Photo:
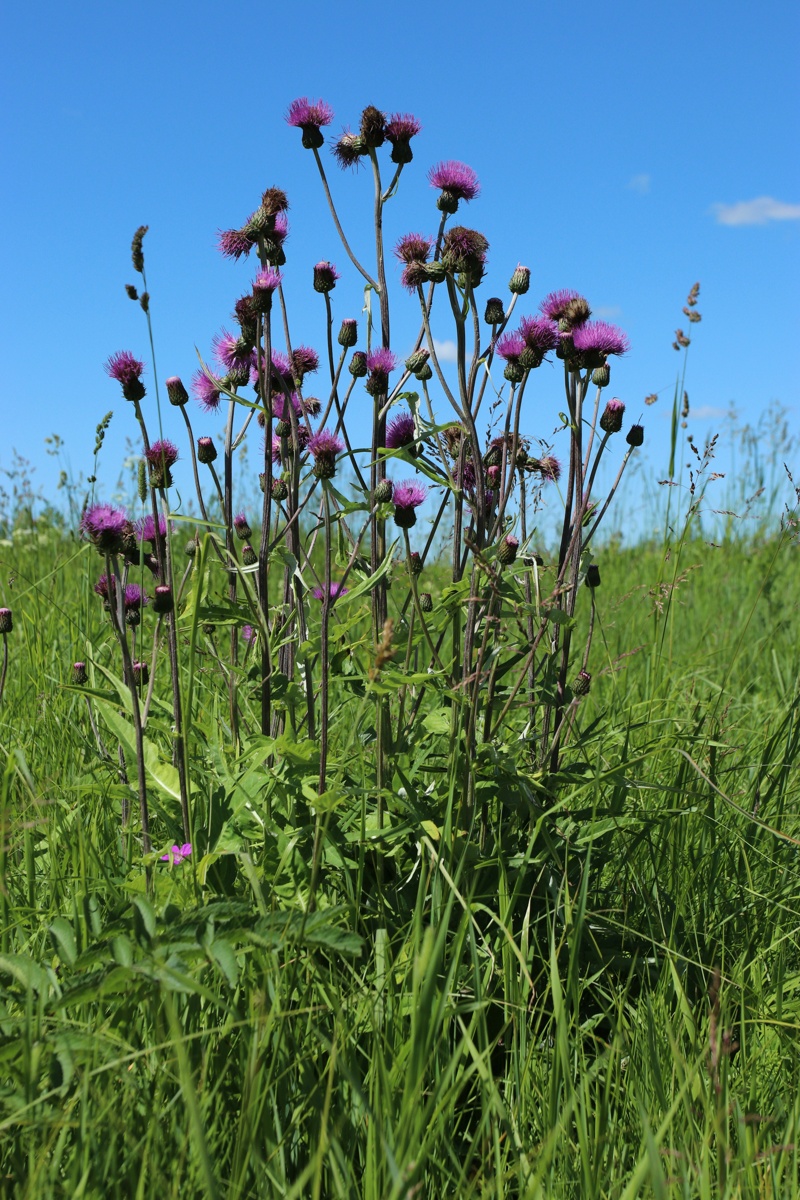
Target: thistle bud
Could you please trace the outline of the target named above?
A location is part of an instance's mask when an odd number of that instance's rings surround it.
[[[6,634],[12,632],[13,624],[12,610],[4,607],[0,609],[0,634]]]
[[[602,388],[608,386],[610,379],[610,366],[607,362],[593,370],[591,378],[593,384],[598,387]]]
[[[426,365],[429,357],[429,350],[422,348],[413,352],[405,361],[405,368],[410,373],[415,374]]]
[[[236,514],[233,518],[233,524],[236,535],[241,541],[248,541],[252,534],[252,530],[243,512]]]
[[[198,439],[197,448],[197,455],[198,459],[201,463],[208,464],[212,463],[217,457],[217,451],[212,438],[207,436],[203,436]]]
[[[498,560],[504,565],[510,565],[516,560],[519,543],[518,539],[512,535],[508,535],[502,539],[498,545]]]
[[[601,578],[599,568],[596,564],[593,563],[589,565],[586,573],[585,582],[587,587],[594,589],[600,586]]]
[[[415,374],[416,379],[423,382],[426,382],[432,378],[433,374],[432,369],[428,363],[425,363]]]
[[[314,266],[313,271],[313,286],[315,291],[323,294],[328,293],[334,289],[337,281],[340,277],[339,274],[333,264],[327,261],[321,261]]]
[[[505,318],[505,311],[503,303],[501,299],[496,297],[491,297],[487,300],[484,317],[485,323],[490,325],[502,323]]]
[[[276,436],[282,438],[290,437],[291,433],[291,423],[282,419],[277,420],[274,428]]]
[[[253,548],[248,542],[242,549],[242,561],[245,566],[251,566],[256,564],[258,560],[258,557]]]
[[[590,691],[591,679],[591,674],[585,670],[581,670],[573,681],[572,686],[573,695],[577,697],[586,695]]]
[[[72,673],[72,683],[76,686],[84,686],[87,682],[88,677],[86,669],[86,664],[82,661],[78,661],[73,664]]]
[[[410,556],[409,567],[411,575],[417,577],[422,573],[423,565],[419,552],[413,551]]]
[[[149,680],[149,667],[146,661],[134,661],[132,664],[132,669],[135,686],[139,687],[146,686]]]
[[[284,479],[280,477],[272,478],[271,489],[272,498],[279,502],[285,500],[288,495],[288,487]]]
[[[391,502],[393,494],[393,482],[389,479],[384,479],[376,484],[373,494],[374,503],[386,503]]]
[[[509,282],[509,290],[514,294],[524,295],[529,290],[530,278],[530,269],[522,265],[518,265]]]
[[[425,264],[425,275],[429,282],[436,283],[440,283],[445,280],[447,273],[445,266],[440,260]]]
[[[355,345],[357,341],[357,321],[351,318],[347,318],[342,321],[338,337],[338,344],[346,349]]]
[[[419,595],[420,608],[423,613],[430,613],[433,609],[432,597],[430,593],[424,592]]]
[[[152,603],[153,611],[160,615],[169,613],[173,611],[174,605],[172,590],[169,585],[157,585],[154,591]]]
[[[610,434],[621,431],[625,407],[622,401],[615,398],[608,401],[602,414],[599,423],[601,429]]]
[[[525,369],[520,361],[508,361],[503,373],[505,379],[514,384],[521,383],[525,376]]]
[[[368,372],[366,357],[366,353],[362,351],[355,351],[351,359],[349,366],[349,371],[354,378],[361,378],[366,376]]]
[[[185,549],[185,553],[191,560],[195,557],[199,547],[197,538],[193,537],[186,544]]]
[[[642,445],[644,440],[644,433],[643,426],[634,423],[626,436],[627,443],[632,447],[638,447]]]

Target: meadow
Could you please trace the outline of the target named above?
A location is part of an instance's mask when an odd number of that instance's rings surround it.
[[[217,345],[216,367],[203,363],[192,389],[205,413],[225,418],[219,438],[193,437],[188,390],[172,376],[163,391],[185,420],[197,495],[190,511],[171,505],[175,445],[148,435],[161,403],[132,352],[115,352],[106,365],[142,442],[133,495],[123,508],[88,490],[72,519],[19,506],[5,514],[1,562],[0,1189],[9,1196],[481,1198],[792,1197],[800,1192],[798,881],[797,493],[781,469],[765,480],[762,459],[738,464],[736,480],[715,480],[714,445],[690,442],[681,419],[688,335],[679,338],[669,468],[646,534],[624,541],[625,468],[645,437],[606,389],[628,347],[623,332],[592,317],[579,292],[553,292],[511,332],[531,279],[523,266],[512,271],[506,299],[475,300],[488,266],[486,237],[448,220],[478,192],[465,164],[442,162],[433,172],[439,232],[400,239],[403,285],[420,310],[420,337],[403,362],[391,352],[381,214],[411,153],[414,119],[370,109],[333,150],[340,166],[362,158],[375,185],[376,263],[367,269],[342,245],[374,294],[375,324],[359,342],[354,317],[333,324],[334,266],[318,262],[312,283],[325,313],[327,356],[289,343],[281,287],[286,199],[273,187],[241,228],[221,234],[222,253],[260,258],[252,294],[235,302],[239,331]],[[568,467],[526,429],[525,387],[548,354],[563,375],[562,416],[569,443]],[[238,509],[235,453],[250,426],[263,429],[261,488],[250,480],[250,517]],[[302,99],[288,110],[331,198],[319,153],[329,110]],[[372,445],[361,453],[348,436],[347,400],[362,380],[372,412]],[[133,238],[130,295],[152,337],[141,228]],[[458,351],[454,380],[440,366],[431,324],[445,310]],[[330,397],[315,401],[304,380],[328,372]],[[757,521],[734,516],[756,492],[767,498]],[[691,332],[698,322],[696,286],[684,306]],[[392,183],[379,172],[390,145]]]

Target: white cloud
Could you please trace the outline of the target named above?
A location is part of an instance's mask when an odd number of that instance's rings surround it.
[[[434,348],[438,359],[442,362],[457,362],[457,347],[455,342],[451,340],[439,340],[434,338]]]
[[[607,320],[615,317],[619,317],[622,313],[622,309],[617,305],[604,306],[600,305],[592,309],[592,316]]]
[[[651,176],[646,173],[641,173],[636,175],[631,178],[628,184],[628,188],[636,192],[640,195],[644,195],[649,194],[651,182]]]
[[[728,226],[755,225],[763,225],[775,220],[800,220],[800,205],[784,203],[768,196],[763,196],[747,201],[742,201],[728,205],[719,203],[712,206],[712,210],[716,215],[717,222]]]
[[[729,410],[711,405],[702,405],[696,408],[691,408],[688,415],[689,419],[700,420],[717,420],[726,418],[730,415]]]

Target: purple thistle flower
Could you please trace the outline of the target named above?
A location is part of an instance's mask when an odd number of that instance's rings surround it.
[[[237,537],[241,540],[245,541],[249,539],[252,533],[252,530],[243,511],[233,516],[233,524]]]
[[[603,412],[600,418],[599,425],[602,430],[609,434],[621,431],[625,409],[625,405],[619,398],[613,398],[607,401]]]
[[[175,843],[167,853],[160,856],[160,860],[169,862],[170,866],[180,863],[192,855],[192,846],[189,842],[179,846]]]
[[[98,579],[93,588],[94,592],[101,597],[104,601],[108,601],[109,596],[114,596],[116,592],[116,580],[113,575],[109,577],[104,573]]]
[[[121,384],[124,398],[132,402],[140,401],[145,396],[145,389],[140,377],[144,370],[144,363],[136,359],[130,351],[120,351],[111,356],[105,364],[106,373]]]
[[[442,261],[447,270],[452,271],[463,272],[470,276],[471,286],[476,286],[482,278],[485,271],[486,256],[489,248],[488,240],[478,231],[461,226],[452,226],[444,237],[442,248]]]
[[[324,140],[320,131],[321,127],[329,125],[333,119],[333,109],[323,100],[312,102],[306,97],[300,97],[291,103],[286,118],[288,124],[293,127],[300,128],[303,134],[302,143],[306,149],[317,149],[323,145]]]
[[[415,424],[413,416],[408,413],[400,413],[389,423],[386,434],[386,447],[390,449],[396,449],[414,445],[415,441]]]
[[[136,583],[127,584],[124,590],[123,602],[126,610],[130,611],[134,610],[138,611],[142,606],[149,604],[149,598]]]
[[[192,379],[192,390],[202,409],[206,412],[212,412],[217,410],[222,394],[218,385],[202,371],[196,371]]]
[[[319,358],[317,353],[311,348],[304,346],[298,346],[292,351],[291,368],[294,379],[301,383],[306,374],[316,372],[319,366]]]
[[[538,459],[531,459],[530,462],[533,468],[541,474],[543,478],[552,482],[557,482],[561,475],[562,468],[559,460],[552,455],[546,455]]]
[[[553,321],[559,321],[564,315],[569,306],[576,302],[584,301],[580,293],[570,289],[562,289],[550,292],[540,304],[540,310],[545,317]]]
[[[573,331],[573,341],[575,348],[585,360],[584,366],[599,365],[609,354],[622,355],[628,352],[630,345],[626,334],[618,327],[604,321],[598,320],[588,322]],[[597,358],[599,362],[588,362]]]
[[[385,394],[388,388],[388,375],[396,368],[397,360],[392,351],[387,348],[380,348],[367,355],[366,364],[369,374],[365,387],[369,394],[375,396]]]
[[[396,245],[394,252],[398,259],[407,264],[413,262],[427,262],[433,245],[433,238],[419,233],[410,233],[403,236]]]
[[[519,333],[523,339],[527,348],[544,353],[557,347],[559,339],[557,327],[550,319],[525,317],[520,321]]]
[[[224,329],[218,334],[214,335],[212,342],[212,349],[215,360],[226,372],[238,374],[249,371],[251,366],[251,349],[244,340]]]
[[[349,589],[340,583],[336,582],[332,582],[328,593],[330,600],[334,600],[348,593]],[[319,601],[324,601],[326,593],[324,587],[317,587],[312,590],[312,596]]]
[[[410,146],[410,140],[420,132],[422,128],[421,123],[412,114],[404,113],[393,113],[384,129],[385,138],[392,144],[391,160],[398,164],[404,164],[410,162],[414,156]]]
[[[495,348],[498,355],[506,361],[517,362],[525,347],[525,343],[522,336],[517,332],[507,332],[498,341]]]
[[[427,494],[426,487],[412,480],[394,486],[392,502],[395,508],[394,519],[397,526],[401,528],[411,528],[416,522],[416,516],[415,509],[425,501]]]
[[[152,443],[145,455],[149,467],[150,481],[151,485],[158,488],[169,488],[172,484],[171,468],[177,460],[179,456],[177,447],[170,440],[164,439]]]
[[[278,435],[273,435],[272,442],[272,463],[276,465],[281,465],[281,439]]]
[[[252,294],[254,305],[260,313],[270,310],[273,292],[282,284],[282,274],[268,267],[258,272],[253,283]]]
[[[101,553],[118,553],[122,548],[130,527],[129,519],[125,511],[110,505],[100,503],[87,508],[81,517],[80,526],[81,532],[88,537]]]
[[[418,287],[423,285],[427,282],[429,277],[426,265],[423,262],[413,261],[406,264],[401,274],[401,285],[410,292],[414,292]]]
[[[331,262],[324,260],[314,265],[313,272],[313,284],[314,290],[322,294],[328,293],[334,288],[336,283],[340,278],[340,274]]]
[[[344,443],[333,433],[327,430],[322,430],[308,440],[308,448],[315,460],[313,470],[316,477],[320,479],[328,479],[334,477],[336,466],[335,462],[336,456],[344,450]]]
[[[156,527],[154,518],[152,514],[148,514],[136,522],[134,527],[136,539],[141,543],[146,541],[153,543],[156,541]],[[167,524],[166,519],[163,514],[159,514],[158,523],[158,533],[161,538],[165,538],[167,533]]]
[[[254,239],[242,229],[218,230],[217,248],[224,256],[237,260],[241,257],[247,256],[256,243]]]
[[[460,200],[470,201],[479,195],[480,187],[476,173],[466,164],[453,160],[448,160],[439,163],[428,172],[428,178],[431,186],[440,189],[441,193],[437,201],[437,206],[441,211],[452,214],[456,212]]]
[[[246,624],[242,627],[241,634],[242,639],[249,645],[256,641],[257,635],[257,631],[251,624]]]

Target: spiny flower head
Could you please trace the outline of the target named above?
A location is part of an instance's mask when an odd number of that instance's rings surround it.
[[[619,398],[613,398],[607,401],[599,422],[600,428],[609,434],[621,431],[625,409],[625,405]]]
[[[391,160],[397,164],[404,164],[410,162],[414,156],[410,146],[410,140],[420,132],[422,128],[421,123],[412,114],[404,113],[394,113],[390,117],[384,131],[386,139],[392,144]]]
[[[356,319],[350,318],[343,318],[338,337],[338,344],[345,349],[355,346],[358,336]]]
[[[327,430],[322,430],[309,439],[308,448],[314,459],[314,475],[320,479],[332,478],[335,473],[335,457],[344,450],[344,443],[333,433]]]
[[[197,457],[199,462],[207,465],[212,463],[217,457],[217,451],[212,438],[208,436],[200,436],[197,441]]]
[[[328,293],[333,290],[340,277],[340,275],[333,263],[324,260],[315,264],[313,271],[313,286],[315,291],[323,294]]]
[[[412,480],[395,485],[392,499],[395,509],[394,516],[395,524],[401,528],[411,528],[416,522],[416,516],[415,509],[425,501],[427,494],[426,488],[417,482]]]
[[[525,349],[521,356],[521,365],[527,369],[536,368],[540,366],[547,351],[557,349],[559,342],[559,332],[555,323],[545,318],[534,318],[524,317],[521,322],[519,328],[519,333],[525,344]]]
[[[149,514],[136,521],[134,527],[136,540],[139,542],[147,542],[154,543],[156,540],[156,525],[155,520],[152,514]],[[163,514],[159,514],[158,523],[158,536],[163,539],[167,534],[167,521]]]
[[[441,193],[437,201],[437,206],[442,212],[455,213],[461,200],[470,201],[479,195],[480,187],[477,175],[468,165],[455,160],[448,160],[439,163],[428,172],[428,178],[432,187],[440,189]]]
[[[252,530],[243,511],[233,516],[233,523],[234,529],[238,538],[243,541],[247,541],[252,534]]]
[[[144,370],[144,363],[136,359],[130,351],[121,351],[112,355],[105,364],[106,373],[121,384],[124,398],[132,402],[140,401],[146,393],[140,378]]]
[[[585,322],[592,313],[584,297],[579,293],[570,289],[561,289],[548,294],[540,305],[540,310],[545,317],[550,320],[564,323],[562,328],[571,329]]]
[[[400,413],[389,423],[386,434],[386,447],[390,449],[396,449],[404,447],[413,446],[415,442],[415,424],[413,416],[408,413]]]
[[[218,230],[217,243],[217,248],[223,256],[237,260],[241,257],[247,256],[257,240],[243,229]]]
[[[291,368],[294,380],[299,384],[307,374],[315,372],[319,365],[319,358],[316,352],[311,347],[299,346],[292,351]]]
[[[123,601],[125,609],[129,611],[138,611],[141,607],[149,602],[149,598],[145,595],[139,585],[131,583],[126,585],[124,590]]]
[[[366,356],[366,366],[369,373],[369,377],[365,386],[369,394],[374,395],[384,394],[388,386],[388,375],[396,368],[397,360],[391,349],[386,348],[379,348]]]
[[[362,112],[359,131],[361,139],[367,148],[376,149],[382,145],[385,139],[386,115],[374,105],[369,105]]]
[[[341,583],[335,582],[331,582],[328,595],[332,601],[348,593],[349,589]],[[326,590],[322,587],[317,587],[312,590],[312,596],[319,601],[323,601],[326,596]]]
[[[182,407],[188,402],[189,396],[181,379],[177,376],[172,376],[167,379],[165,384],[169,401],[173,406]]]
[[[398,259],[407,264],[413,262],[426,262],[430,254],[433,244],[433,238],[419,233],[409,233],[400,238],[395,248],[394,252]]]
[[[265,313],[270,310],[272,302],[272,295],[280,286],[282,282],[282,275],[271,268],[264,268],[256,275],[252,289],[252,304],[257,312]]]
[[[238,376],[244,375],[244,382],[248,378],[252,363],[252,348],[244,338],[236,336],[224,329],[218,334],[214,335],[212,342],[212,351],[216,362],[226,372]]]
[[[322,127],[328,126],[334,118],[333,109],[324,100],[311,101],[306,97],[300,97],[291,103],[286,118],[288,124],[293,127],[300,128],[303,134],[302,141],[303,146],[308,149],[317,149],[323,145],[324,139],[320,131]]]
[[[81,517],[80,526],[81,531],[97,548],[102,553],[117,553],[121,550],[130,530],[130,524],[127,514],[124,510],[108,504],[98,503],[86,509]]]
[[[442,261],[447,270],[453,272],[462,272],[470,277],[470,281],[474,287],[480,282],[485,270],[486,257],[489,247],[488,239],[478,231],[461,226],[454,226],[449,229],[444,238],[442,246]]]
[[[155,487],[170,487],[172,483],[171,468],[178,459],[179,455],[177,446],[167,438],[153,442],[145,454],[150,472],[150,482]]]
[[[529,289],[530,279],[530,269],[526,266],[518,264],[509,281],[509,290],[514,294],[526,294]]]
[[[367,148],[359,134],[355,134],[349,129],[345,129],[337,140],[332,143],[332,151],[339,166],[343,169],[351,168],[355,169],[359,167],[362,159],[368,152]]]
[[[573,332],[573,341],[575,348],[585,360],[584,366],[598,365],[609,355],[623,355],[628,352],[630,345],[627,335],[619,327],[604,321],[588,321]],[[598,362],[590,363],[588,358],[597,358]]]
[[[198,371],[193,375],[192,384],[192,390],[202,409],[206,412],[216,411],[220,403],[221,391],[217,381],[211,378],[202,371]]]
[[[560,477],[562,468],[559,460],[552,455],[545,455],[538,459],[530,458],[529,463],[532,468],[540,473],[544,479],[554,482],[557,482]]]
[[[401,275],[401,285],[410,292],[414,292],[417,288],[424,285],[429,279],[429,274],[428,267],[423,261],[410,261],[405,265]]]
[[[506,332],[498,341],[496,345],[496,353],[502,358],[507,361],[518,361],[520,356],[525,348],[525,341],[519,332]]]

